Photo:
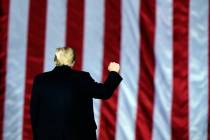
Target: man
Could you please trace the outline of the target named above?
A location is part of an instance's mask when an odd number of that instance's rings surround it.
[[[119,64],[113,62],[109,64],[108,68],[109,74],[107,78],[104,83],[98,83],[93,80],[88,72],[78,71],[71,69],[74,65],[75,61],[75,53],[73,49],[65,47],[66,48],[57,48],[54,61],[56,65],[52,71],[43,73],[36,76],[33,83],[31,102],[30,107],[30,111],[33,134],[33,139],[36,140],[96,140],[96,124],[94,119],[93,106],[93,98],[106,100],[110,98],[118,86],[122,79],[119,74],[120,68]]]

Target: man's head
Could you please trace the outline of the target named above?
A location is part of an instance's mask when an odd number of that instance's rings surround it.
[[[75,62],[76,55],[74,49],[67,47],[63,47],[61,48],[57,48],[55,54],[54,61],[56,66],[60,66],[65,65],[72,67],[74,66]]]

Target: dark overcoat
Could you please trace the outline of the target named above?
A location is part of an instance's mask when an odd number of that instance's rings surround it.
[[[118,73],[114,72],[109,72],[108,76],[104,83],[98,83],[93,80],[88,72],[78,71],[74,70],[67,66],[56,66],[52,71],[43,73],[36,76],[33,83],[32,94],[30,105],[30,114],[34,140],[96,140],[96,131],[97,127],[94,119],[93,104],[93,98],[100,99],[109,99],[113,95],[114,91],[118,86],[122,79]]]

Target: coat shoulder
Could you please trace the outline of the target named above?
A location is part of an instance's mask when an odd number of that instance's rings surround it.
[[[87,76],[91,74],[89,72],[83,71],[73,70],[74,72],[80,75],[82,75]]]
[[[50,72],[45,72],[41,73],[38,73],[35,77],[35,79],[39,79],[48,75],[50,75]]]
[[[50,70],[49,72],[38,73],[34,78],[34,81],[41,81],[50,76],[51,74]]]
[[[75,75],[85,76],[89,75],[89,72],[84,71],[80,70],[70,69],[72,70],[68,72]]]
[[[56,74],[52,71],[47,71],[49,72],[45,72],[37,74],[34,78],[34,79],[38,79],[37,80],[49,77],[54,75]],[[74,75],[75,76],[89,77],[90,75],[90,73],[85,71],[73,70],[72,69],[70,73]]]

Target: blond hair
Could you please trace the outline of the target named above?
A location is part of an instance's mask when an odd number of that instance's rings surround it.
[[[54,61],[56,66],[66,65],[71,66],[74,64],[75,60],[75,52],[73,48],[65,47],[61,47],[63,48],[57,48],[55,54]]]

